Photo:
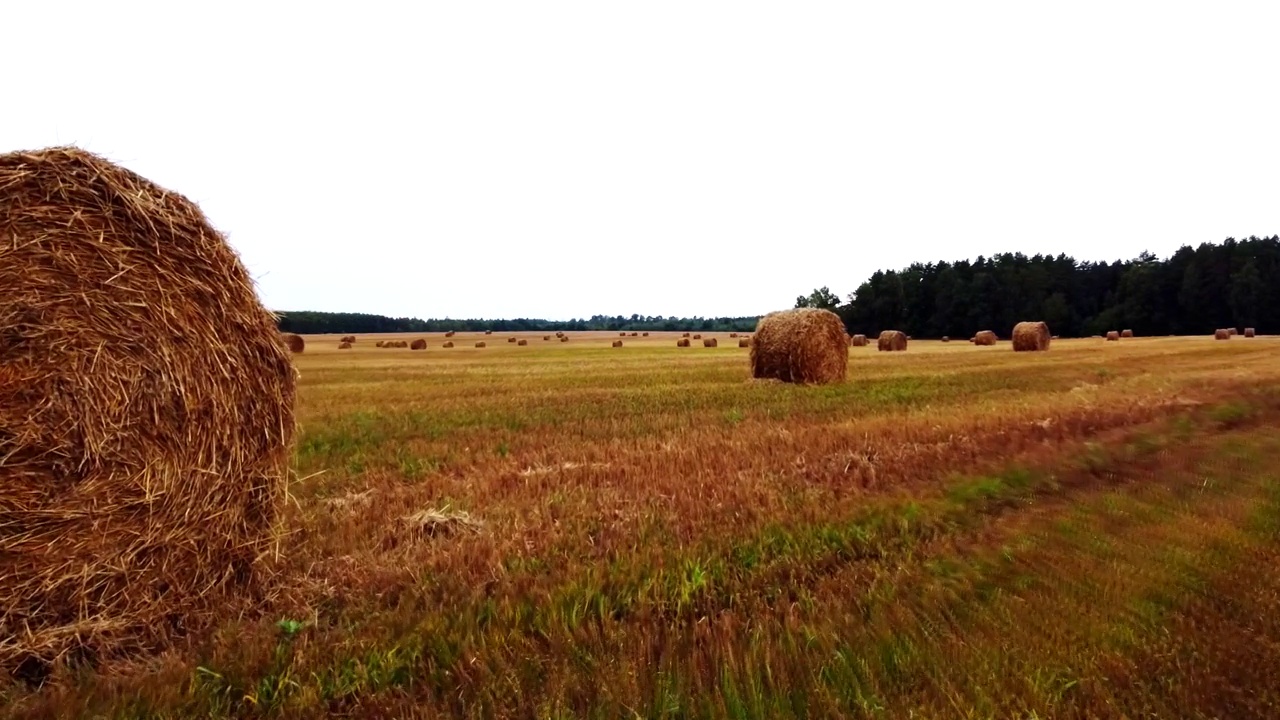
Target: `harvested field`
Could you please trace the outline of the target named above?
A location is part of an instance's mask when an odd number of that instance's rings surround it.
[[[45,690],[15,689],[6,696],[16,717],[465,717],[590,716],[899,717],[1267,717],[1278,700],[1273,674],[1280,669],[1280,575],[1256,570],[1280,563],[1275,527],[1280,493],[1272,468],[1280,453],[1272,427],[1280,416],[1280,339],[1151,338],[1107,345],[1088,339],[1054,341],[1051,353],[989,352],[962,342],[913,341],[909,353],[849,352],[847,381],[821,386],[751,381],[743,352],[699,353],[678,349],[676,331],[628,340],[626,354],[610,350],[617,333],[580,333],[573,342],[417,354],[335,349],[338,336],[307,336],[308,351],[291,359],[299,370],[297,475],[286,510],[279,590],[249,614],[228,614],[210,631],[156,659],[57,672]]]

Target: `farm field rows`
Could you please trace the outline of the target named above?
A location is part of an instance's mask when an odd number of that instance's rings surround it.
[[[60,671],[40,693],[7,690],[10,713],[23,716],[522,717],[1265,717],[1280,705],[1280,440],[1271,429],[1280,417],[1280,338],[1055,340],[1049,353],[1013,353],[1007,340],[991,347],[914,340],[905,354],[851,347],[848,381],[814,388],[748,380],[747,350],[719,332],[719,348],[675,348],[676,332],[621,338],[615,333],[571,333],[567,343],[542,340],[544,333],[459,333],[447,351],[439,334],[384,337],[429,342],[426,351],[374,348],[374,335],[338,351],[338,336],[308,336],[301,356],[296,474],[278,558],[278,591],[214,622],[214,629],[156,659]]]

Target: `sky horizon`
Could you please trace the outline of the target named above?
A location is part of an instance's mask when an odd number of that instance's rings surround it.
[[[487,2],[416,7],[377,1],[350,8],[235,2],[206,7],[128,1],[15,4],[0,11],[11,37],[2,48],[12,72],[9,95],[19,109],[0,118],[0,153],[74,143],[195,200],[243,258],[267,307],[428,318],[581,318],[593,315],[752,316],[791,306],[797,296],[825,285],[844,298],[875,271],[1017,251],[1112,262],[1150,251],[1164,259],[1182,246],[1280,233],[1280,134],[1273,129],[1280,69],[1269,50],[1280,10],[1266,3],[1187,4],[1083,2],[1060,8],[1008,2],[770,6],[748,3],[658,2],[632,7],[583,2]]]

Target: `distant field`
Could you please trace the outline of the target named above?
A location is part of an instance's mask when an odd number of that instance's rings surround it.
[[[30,716],[671,717],[1280,717],[1280,457],[1280,338],[1057,340],[1048,354],[916,340],[905,354],[852,347],[848,381],[836,386],[802,387],[748,380],[747,350],[718,332],[719,348],[675,348],[679,332],[620,338],[617,333],[569,333],[569,343],[543,342],[543,333],[458,333],[447,351],[441,334],[359,337],[353,350],[338,351],[338,336],[309,336],[300,369],[298,475],[281,555],[282,588],[267,606],[224,620],[214,635],[151,662],[61,674],[52,689],[7,697],[11,714]],[[374,348],[377,339],[427,339],[426,351]]]

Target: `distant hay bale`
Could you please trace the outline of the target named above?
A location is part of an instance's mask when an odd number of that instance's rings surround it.
[[[447,338],[451,338],[455,336],[456,332],[457,331],[448,331],[443,335]]]
[[[854,347],[866,347],[869,343],[868,338],[863,334],[856,334],[850,337],[850,345]]]
[[[647,337],[649,336],[649,332],[643,332],[642,335],[643,337]]]
[[[708,338],[703,340],[703,346],[709,348],[713,348],[718,347],[718,342],[716,338]]]
[[[1228,329],[1219,329],[1215,331],[1214,338],[1216,340],[1229,340],[1232,336]]]
[[[766,314],[759,320],[750,344],[750,362],[754,378],[809,384],[819,384],[843,381],[847,371],[849,340],[842,321],[836,314],[828,310],[813,308],[798,308]]]
[[[738,347],[743,348],[751,346],[751,340],[747,338],[740,338],[738,343]]]
[[[352,335],[348,335],[341,338],[339,342],[356,343],[356,337]]]
[[[1244,334],[1243,332],[1245,338],[1255,338],[1256,334],[1255,328],[1249,327],[1244,329]]]
[[[614,340],[612,343],[612,347],[616,348],[623,347],[623,341],[621,340]]]
[[[948,336],[944,336],[941,338],[941,342],[945,343],[949,343],[950,342],[950,338]]]
[[[1014,326],[1012,333],[1012,344],[1014,352],[1025,352],[1046,351],[1050,349],[1051,341],[1051,334],[1047,323],[1040,321],[1023,321]]]
[[[517,342],[517,338],[515,337],[508,337],[507,342],[510,343],[515,343]]]
[[[681,337],[684,338],[688,338],[690,337],[690,333],[688,332],[684,332]]]
[[[352,348],[352,343],[344,341],[338,345],[338,349],[343,350],[348,350]]]
[[[568,342],[570,338],[566,335],[562,335],[559,341],[563,343],[564,342]]]
[[[1106,335],[1106,341],[1119,341],[1121,336],[1119,332],[1112,330],[1114,331],[1108,331]]]
[[[427,342],[423,339],[415,339],[410,345],[410,350],[423,350],[427,348]]]
[[[737,339],[738,337],[738,333],[734,332],[733,332],[729,334],[729,338],[733,339]]]
[[[484,333],[484,335],[492,335],[493,331],[491,330],[485,330]]]
[[[704,337],[700,334],[693,334],[692,339],[696,340],[700,340]]]
[[[1233,327],[1227,329],[1230,335],[1235,337],[1238,333],[1237,328]]]
[[[621,337],[626,337],[627,333],[625,332],[620,332],[619,335]]]
[[[386,342],[380,340],[375,343],[375,347],[380,348],[382,348],[386,346]]]
[[[261,599],[270,573],[263,559],[271,554],[286,496],[293,436],[296,373],[274,316],[262,306],[240,258],[194,203],[96,155],[69,146],[0,155],[0,484],[0,672],[40,678],[56,657],[106,658],[160,649],[178,637]]]
[[[1051,340],[1059,340],[1060,338],[1061,337],[1055,335],[1051,337]]]
[[[1122,338],[1134,338],[1134,333],[1132,329],[1125,329],[1121,331],[1120,336]]]
[[[564,337],[565,333],[562,331],[557,331],[554,335],[558,338]]]
[[[679,338],[676,343],[677,347],[690,347],[690,340],[687,338]]]
[[[520,339],[516,342],[518,346],[526,346],[529,344],[528,343],[527,339]]]
[[[450,341],[446,341],[443,345],[442,347],[446,349],[449,349],[454,348],[454,342]]]
[[[998,338],[995,332],[988,330],[982,330],[975,334],[973,340],[974,346],[994,346],[997,342]]]
[[[484,341],[476,341],[475,343],[475,347],[478,348],[483,348],[487,347],[487,343]]]
[[[637,332],[632,332],[628,335],[631,337],[639,337],[639,333]]]
[[[882,331],[878,339],[878,351],[905,351],[908,346],[908,336],[901,331],[893,330]]]
[[[543,339],[544,343],[546,341],[550,341],[551,337],[550,335],[544,335],[542,339]]]
[[[293,333],[284,333],[281,338],[292,354],[302,354],[305,350],[305,341],[300,335]]]

